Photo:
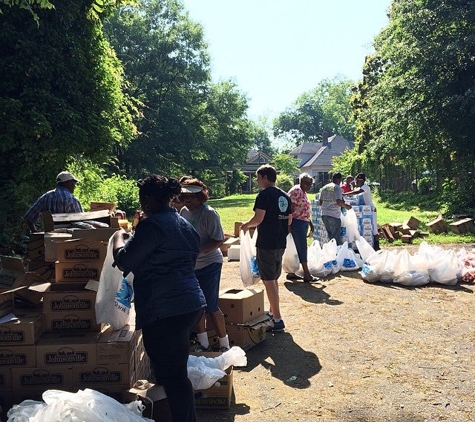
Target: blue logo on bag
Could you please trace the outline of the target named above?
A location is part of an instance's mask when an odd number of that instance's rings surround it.
[[[343,267],[346,268],[355,268],[356,266],[356,264],[354,260],[347,258],[346,257],[343,261]]]
[[[256,256],[252,256],[250,260],[251,271],[254,275],[258,276],[259,274],[259,272],[257,260]]]
[[[121,304],[125,306],[130,308],[133,295],[133,290],[131,286],[129,284],[126,278],[123,278],[121,284],[121,285],[116,294],[115,299]]]

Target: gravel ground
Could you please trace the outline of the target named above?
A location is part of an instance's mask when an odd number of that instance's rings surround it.
[[[198,422],[337,421],[366,421],[371,422],[394,421],[408,422],[439,421],[461,422],[475,421],[475,406],[474,395],[475,367],[474,284],[462,284],[447,286],[432,284],[417,288],[410,288],[389,284],[372,284],[364,282],[358,272],[343,272],[323,280],[321,284],[291,283],[282,276],[280,280],[281,307],[286,326],[285,332],[267,335],[267,340],[247,351],[248,365],[244,368],[235,368],[233,401],[230,410],[198,410]],[[242,288],[239,272],[239,262],[226,261],[224,265],[221,288]],[[264,288],[261,282],[255,287]]]

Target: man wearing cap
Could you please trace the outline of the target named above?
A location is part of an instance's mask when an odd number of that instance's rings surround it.
[[[343,199],[341,187],[340,186],[342,177],[341,173],[337,172],[332,174],[332,182],[322,187],[320,194],[319,202],[322,208],[322,219],[330,239],[335,239],[338,245],[342,244],[340,231],[341,229],[341,207],[345,208],[348,210],[352,209],[351,205],[345,203]]]
[[[52,214],[61,213],[78,213],[83,212],[82,206],[77,198],[73,194],[76,185],[79,181],[70,172],[62,171],[57,175],[56,182],[57,184],[56,188],[47,192],[37,199],[23,217],[29,227],[31,232],[37,232],[36,224],[40,216],[41,212],[49,210]]]
[[[371,206],[372,213],[373,227],[373,247],[376,251],[380,249],[379,242],[379,238],[377,222],[377,211],[372,201],[371,189],[365,182],[366,178],[364,173],[358,173],[356,176],[356,187],[352,191],[344,193],[344,195],[355,195],[362,194],[363,196],[364,205],[368,205]]]

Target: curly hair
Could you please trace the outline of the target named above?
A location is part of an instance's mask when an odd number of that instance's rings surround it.
[[[149,196],[155,198],[158,203],[168,204],[173,197],[180,194],[181,186],[177,179],[168,177],[152,174],[143,179],[137,180],[137,185],[139,188],[139,197]]]

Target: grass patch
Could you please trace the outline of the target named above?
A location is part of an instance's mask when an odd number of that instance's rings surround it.
[[[378,224],[381,225],[387,223],[402,223],[408,220],[411,216],[418,219],[421,223],[420,230],[427,231],[426,224],[434,219],[440,214],[444,215],[446,207],[440,203],[435,195],[415,195],[411,193],[386,193],[379,195],[376,191],[373,197],[378,213]],[[224,232],[229,235],[234,235],[234,223],[246,221],[253,216],[253,207],[256,196],[255,194],[243,194],[241,195],[234,195],[218,199],[210,199],[207,203],[211,206],[219,213]],[[413,244],[419,244],[423,241],[433,244],[456,243],[475,243],[475,233],[459,235],[449,232],[449,233],[436,235],[432,233],[427,237],[423,239],[415,239]],[[391,245],[405,245],[400,241],[396,241]],[[308,197],[311,201],[315,199],[315,195],[312,194]],[[452,220],[446,219],[448,225]],[[381,244],[389,244],[382,240]]]

